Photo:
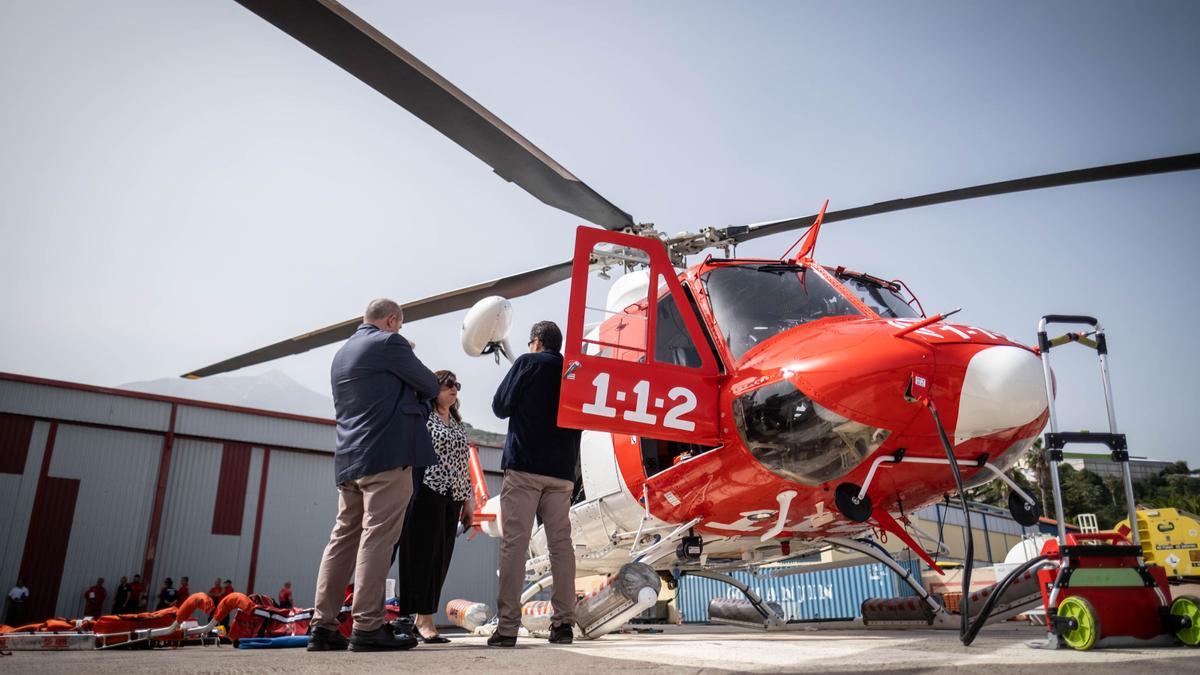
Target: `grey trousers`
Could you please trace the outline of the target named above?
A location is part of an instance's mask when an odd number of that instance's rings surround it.
[[[520,627],[521,611],[520,597],[525,586],[525,567],[535,514],[541,518],[547,537],[553,580],[552,606],[554,610],[552,625],[575,624],[575,561],[569,514],[573,485],[571,481],[518,471],[505,470],[500,500],[502,538],[499,579],[497,635],[516,636]]]
[[[352,610],[355,629],[366,631],[378,629],[386,619],[385,600],[384,596],[393,547],[401,535],[406,510],[413,492],[411,467],[402,467],[374,474],[339,485],[339,508],[335,524],[321,560],[317,580],[313,626],[337,630],[337,617],[345,597],[345,589],[353,573],[355,584]]]

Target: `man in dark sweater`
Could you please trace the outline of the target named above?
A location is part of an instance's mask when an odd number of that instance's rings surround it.
[[[575,562],[569,512],[579,454],[580,431],[557,427],[557,414],[563,365],[561,331],[554,322],[542,321],[531,327],[529,346],[530,352],[519,357],[500,385],[493,399],[493,411],[499,418],[510,418],[502,463],[504,477],[500,500],[502,538],[498,600],[498,626],[488,642],[490,646],[510,647],[515,645],[521,614],[520,596],[525,584],[525,564],[535,514],[540,518],[545,529],[553,579],[551,643],[572,642],[575,604]]]
[[[417,359],[408,340],[397,334],[404,320],[400,306],[392,300],[380,299],[370,302],[362,324],[336,354],[330,367],[336,417],[335,479],[340,497],[336,521],[319,568],[309,651],[345,650],[348,642],[339,634],[337,617],[348,581],[354,575],[353,630],[348,646],[355,651],[407,649],[418,644],[413,636],[396,633],[385,620],[384,589],[392,548],[400,536],[413,487],[412,469],[438,463],[426,425],[430,402],[441,390],[436,376]]]

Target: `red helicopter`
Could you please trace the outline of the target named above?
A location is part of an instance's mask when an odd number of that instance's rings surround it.
[[[1039,352],[991,330],[948,322],[951,312],[928,315],[904,284],[814,260],[822,224],[929,205],[1043,188],[1200,168],[1200,154],[1182,155],[1017,179],[767,223],[666,236],[617,208],[475,101],[349,10],[332,0],[238,0],[245,6],[422,119],[540,200],[597,225],[579,227],[573,259],[407,303],[404,308],[406,322],[475,307],[463,328],[472,331],[485,319],[497,328],[467,350],[472,354],[511,352],[504,339],[512,319],[505,301],[571,278],[559,424],[584,430],[580,493],[571,515],[580,573],[614,573],[633,560],[658,570],[706,574],[792,558],[831,544],[880,557],[854,537],[875,528],[892,534],[934,564],[904,525],[904,516],[956,490],[955,467],[968,487],[999,478],[1011,485],[1010,509],[1018,523],[1036,523],[1041,508],[1002,473],[1023,455],[1047,423],[1047,398]],[[233,370],[344,340],[361,321],[356,317],[186,374],[190,379]],[[744,241],[803,228],[809,232],[778,260],[728,257]],[[528,570],[534,592],[548,584],[545,536],[534,534]],[[480,528],[495,535],[495,499],[490,504],[476,470]],[[687,267],[686,258],[711,249],[725,252]],[[606,298],[597,281],[623,269]]]

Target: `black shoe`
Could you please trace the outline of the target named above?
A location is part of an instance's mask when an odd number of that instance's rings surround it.
[[[346,638],[338,631],[320,627],[313,629],[306,647],[307,651],[339,651],[346,650],[349,644]]]
[[[414,623],[411,617],[404,616],[389,622],[393,630],[393,633],[397,635],[404,634],[412,635],[418,638],[420,637],[416,632]]]
[[[354,651],[383,651],[406,650],[415,647],[418,643],[417,639],[407,632],[396,632],[392,625],[385,623],[377,629],[372,631],[362,631],[358,629],[353,630],[349,643],[349,650]]]
[[[555,644],[573,644],[573,628],[571,624],[561,624],[552,627],[549,639],[549,642]]]
[[[423,634],[414,626],[412,630],[414,636],[419,640],[427,644],[443,644],[451,642],[451,640],[442,636],[439,634],[434,634],[428,637]]]
[[[487,645],[490,647],[515,647],[517,640],[517,636],[506,636],[498,633],[494,633],[487,639]]]

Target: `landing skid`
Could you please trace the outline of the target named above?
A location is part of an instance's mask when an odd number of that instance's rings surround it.
[[[740,591],[744,596],[749,605],[748,609],[753,611],[742,611],[737,607],[730,607],[726,616],[719,618],[716,622],[738,625],[766,628],[777,628],[787,624],[787,620],[765,602],[747,585],[733,576],[719,572],[704,570],[686,571],[684,574],[701,577],[723,582],[732,586]]]

